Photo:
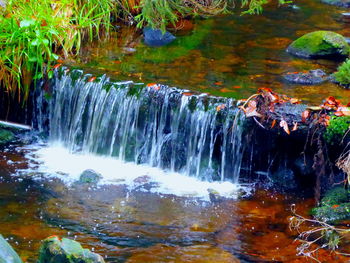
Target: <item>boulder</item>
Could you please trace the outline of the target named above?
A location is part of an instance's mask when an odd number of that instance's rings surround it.
[[[0,129],[0,145],[9,143],[10,142],[13,140],[14,140],[15,136],[11,131],[1,128]]]
[[[322,3],[323,1],[323,3],[336,6],[341,7],[349,8],[350,6],[350,0],[321,0]]]
[[[102,175],[94,171],[94,170],[89,169],[84,171],[83,171],[79,179],[79,183],[88,184],[96,184],[102,179]]]
[[[169,32],[163,32],[159,29],[154,29],[147,27],[143,29],[144,37],[144,41],[146,45],[153,47],[158,47],[163,46],[169,44],[175,40],[177,38]]]
[[[18,255],[5,239],[4,239],[2,235],[0,235],[0,263],[23,263]]]
[[[307,72],[303,72],[289,73],[283,75],[284,80],[291,83],[295,84],[306,85],[314,85],[322,83],[328,80],[328,76],[327,75],[324,71],[320,69],[315,69],[317,70],[311,70]]]
[[[81,244],[73,240],[65,238],[60,239],[56,236],[46,238],[43,242],[39,252],[39,258],[38,263],[105,263],[104,259],[99,255],[90,251],[90,250],[82,248]]]
[[[349,55],[350,48],[345,38],[341,35],[337,33],[329,31],[316,31],[304,35],[291,43],[286,51],[293,55],[305,58],[313,58],[328,57],[332,56],[336,57],[345,56]]]

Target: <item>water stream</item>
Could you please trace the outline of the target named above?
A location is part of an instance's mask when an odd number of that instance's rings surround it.
[[[333,30],[350,37],[348,27],[340,18],[341,9],[330,7],[314,1],[303,0],[277,12],[268,6],[263,16],[225,16],[196,21],[193,31],[180,34],[177,41],[167,48],[151,49],[142,44],[139,32],[124,28],[107,40],[84,47],[79,58],[65,63],[85,70],[63,70],[56,74],[51,86],[35,98],[34,132],[24,135],[19,142],[0,149],[0,233],[5,236],[26,262],[35,262],[41,240],[55,234],[72,238],[105,257],[107,262],[127,263],[140,262],[155,263],[164,262],[189,263],[230,262],[311,262],[295,253],[298,243],[294,241],[297,234],[289,229],[290,207],[294,204],[300,214],[305,215],[315,203],[312,196],[295,193],[282,194],[272,190],[242,184],[242,171],[250,170],[249,165],[243,166],[244,143],[251,143],[245,129],[244,119],[237,109],[237,99],[248,97],[260,86],[268,86],[279,92],[302,98],[308,102],[318,104],[322,98],[332,94],[345,100],[350,96],[349,92],[329,82],[318,86],[294,86],[281,81],[281,73],[321,68],[331,74],[340,62],[323,60],[304,60],[292,57],[284,52],[285,47],[299,35],[317,29]],[[92,169],[103,176],[97,186],[79,183],[81,173],[87,169]],[[326,250],[320,249],[319,256],[320,262],[347,262],[346,258],[332,255]],[[255,162],[279,160],[274,153]],[[158,82],[170,85],[144,84],[140,82],[151,83]],[[108,77],[126,82],[111,81]]]

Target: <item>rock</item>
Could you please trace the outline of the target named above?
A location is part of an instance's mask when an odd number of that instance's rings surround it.
[[[345,56],[349,55],[349,46],[345,38],[341,35],[337,33],[329,31],[316,31],[304,35],[291,43],[287,49],[287,51],[293,55],[305,58],[314,58],[334,56],[338,57],[341,56]]]
[[[322,0],[320,1],[326,4],[332,5],[340,7],[344,7],[346,8],[350,7],[350,0]]]
[[[2,235],[0,235],[0,263],[23,263],[18,255],[5,239],[4,239]]]
[[[214,189],[211,188],[207,189],[207,190],[209,194],[209,198],[212,203],[219,203],[225,200],[225,198],[221,196],[220,197],[220,193]]]
[[[65,238],[60,239],[56,236],[48,238],[44,240],[39,252],[39,258],[38,263],[105,263],[104,259],[99,255],[90,251],[90,250],[82,248],[81,244],[73,240]]]
[[[343,187],[339,186],[329,190],[322,199],[321,201],[321,205],[326,206],[331,206],[339,204],[345,202],[347,202],[349,197],[347,190]]]
[[[293,171],[291,169],[284,167],[280,167],[275,172],[271,174],[271,177],[270,177],[273,182],[274,185],[283,189],[290,190],[297,189],[298,186],[295,180],[295,176]]]
[[[79,179],[79,183],[90,184],[96,184],[102,179],[102,175],[94,171],[94,170],[89,169],[84,171],[83,171]]]
[[[9,143],[10,142],[15,139],[14,133],[11,132],[11,131],[4,129],[0,128],[0,145]]]
[[[307,72],[293,73],[288,73],[284,75],[283,76],[284,79],[289,82],[294,84],[309,85],[314,85],[322,83],[328,80],[328,76],[327,75],[324,71],[320,69],[315,69],[317,70],[311,70]]]
[[[350,203],[342,203],[344,204],[329,206],[323,206],[312,209],[311,213],[316,217],[316,219],[326,222],[331,222],[343,220],[348,219],[350,218]]]
[[[166,31],[164,34],[160,29],[154,29],[150,28],[146,27],[148,28],[144,28],[143,32],[144,34],[144,40],[145,44],[152,47],[156,47],[163,46],[169,44],[175,40],[177,38],[169,32]]]

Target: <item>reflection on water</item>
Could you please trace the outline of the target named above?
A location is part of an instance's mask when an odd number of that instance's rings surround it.
[[[291,85],[282,81],[281,74],[320,68],[329,73],[333,73],[340,62],[324,60],[306,60],[293,57],[285,52],[286,47],[296,38],[308,32],[316,30],[333,30],[350,38],[349,26],[341,21],[341,10],[335,7],[322,4],[317,1],[303,0],[297,2],[296,6],[282,7],[277,12],[275,7],[267,8],[262,16],[243,16],[235,15],[218,17],[206,20],[196,21],[194,30],[184,35],[180,35],[174,43],[167,47],[155,48],[146,47],[142,42],[140,34],[132,29],[123,29],[106,41],[99,41],[84,48],[77,62],[71,64],[80,66],[86,69],[100,74],[105,73],[119,80],[127,80],[131,79],[138,82],[152,83],[157,82],[216,95],[239,98],[245,98],[256,92],[257,88],[263,86],[272,87],[275,91],[299,98],[312,103],[319,104],[322,99],[330,95],[336,96],[345,100],[350,96],[350,92],[330,83],[314,86],[307,86]]]
[[[18,176],[11,176],[16,170],[28,168],[29,163],[23,156],[27,149],[19,148],[15,150],[3,151],[0,161],[0,231],[10,242],[20,254],[23,259],[34,263],[41,240],[53,234],[74,238],[85,246],[106,257],[107,262],[193,262],[203,263],[210,262],[310,262],[296,256],[296,246],[299,244],[293,241],[297,234],[290,231],[288,225],[291,204],[295,202],[299,213],[306,214],[314,202],[310,199],[303,199],[293,196],[285,196],[264,190],[258,190],[250,196],[237,199],[220,199],[210,202],[191,197],[181,197],[169,194],[159,194],[135,189],[130,191],[126,185],[106,185],[97,187],[81,184],[64,184],[60,179],[40,177],[32,166],[32,172]],[[327,251],[319,251],[322,262],[346,262],[340,258],[335,261]]]

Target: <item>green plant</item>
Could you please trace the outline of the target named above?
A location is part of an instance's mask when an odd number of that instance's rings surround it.
[[[341,84],[344,85],[349,85],[350,83],[350,59],[347,59],[345,62],[338,67],[337,72],[334,73],[335,80]]]
[[[340,143],[346,133],[350,127],[350,116],[341,116],[343,117],[332,116],[330,120],[329,124],[324,135],[324,136],[326,140],[329,144],[335,144]]]
[[[9,0],[5,10],[1,9],[0,22],[0,85],[5,88],[9,93],[14,94],[23,95],[25,100],[27,98],[32,81],[44,77],[51,77],[53,72],[50,67],[55,63],[59,56],[66,57],[71,54],[79,51],[83,39],[87,39],[91,40],[99,35],[102,31],[108,33],[111,27],[110,18],[115,9],[114,1],[110,0],[62,0],[58,1],[44,0],[29,1],[25,0]]]

